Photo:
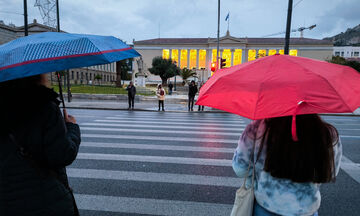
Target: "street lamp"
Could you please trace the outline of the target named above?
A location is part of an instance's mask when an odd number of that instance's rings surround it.
[[[176,75],[176,71],[175,69],[174,83],[174,91],[176,91],[176,79],[177,73]],[[177,63],[178,62],[174,61],[174,64],[177,65]]]

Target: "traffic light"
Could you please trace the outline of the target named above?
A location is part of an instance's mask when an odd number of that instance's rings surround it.
[[[216,71],[216,63],[214,62],[212,63],[211,64],[211,71],[214,72]]]
[[[224,68],[226,65],[226,59],[221,58],[220,61],[220,68]]]

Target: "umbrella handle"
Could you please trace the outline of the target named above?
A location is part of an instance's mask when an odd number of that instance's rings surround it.
[[[63,95],[61,81],[60,73],[58,71],[57,73],[58,82],[59,86],[59,91],[60,99],[62,102],[64,110],[66,108],[65,105]]]

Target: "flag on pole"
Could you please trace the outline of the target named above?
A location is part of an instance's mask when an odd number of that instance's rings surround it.
[[[229,18],[229,13],[228,13],[225,19],[226,22]]]

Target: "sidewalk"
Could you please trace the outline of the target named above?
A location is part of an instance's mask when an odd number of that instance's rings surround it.
[[[75,98],[74,97],[72,102],[68,103],[65,97],[65,103],[66,107],[70,108],[81,109],[92,109],[115,110],[128,110],[128,104],[127,97],[123,95],[120,96],[116,95],[96,95],[86,96],[82,95]],[[188,112],[187,95],[167,95],[165,101],[165,111],[176,112]],[[135,110],[142,111],[158,111],[158,101],[156,96],[137,96],[135,102]],[[360,108],[353,113],[349,113],[327,114],[328,115],[339,115],[354,116],[352,115],[360,116]],[[204,111],[209,112],[225,112],[220,110],[219,110],[208,107],[204,107]],[[194,104],[194,112],[198,110],[198,106]],[[87,99],[90,97],[95,99]]]

